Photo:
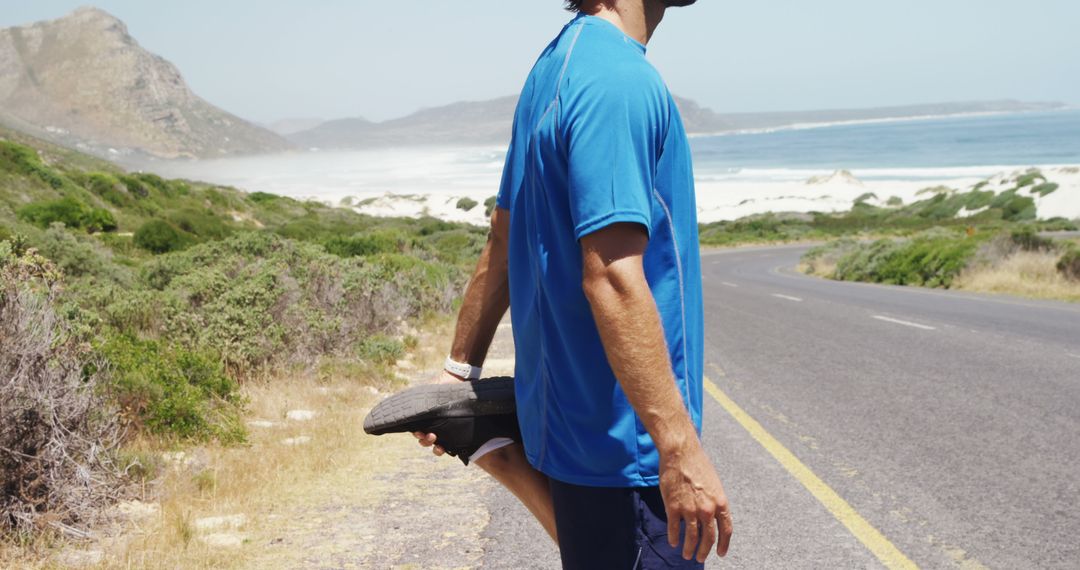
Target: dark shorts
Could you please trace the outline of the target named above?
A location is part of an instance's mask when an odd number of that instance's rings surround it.
[[[693,560],[683,560],[680,548],[675,550],[669,546],[667,536],[667,520],[659,487],[631,488],[604,488],[579,486],[550,480],[563,568],[568,570],[587,569],[638,570],[667,569],[701,569],[705,566]]]

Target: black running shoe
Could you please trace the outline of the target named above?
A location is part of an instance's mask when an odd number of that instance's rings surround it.
[[[460,459],[467,465],[470,457],[486,442],[497,437],[505,437],[520,442],[521,438],[517,420],[513,378],[501,377],[453,384],[436,384],[413,387],[398,393],[382,401],[371,410],[364,422],[364,432],[373,435],[420,432],[437,434],[437,444],[445,449],[447,453]]]

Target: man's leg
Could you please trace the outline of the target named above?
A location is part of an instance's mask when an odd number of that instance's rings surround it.
[[[545,475],[534,469],[528,462],[524,454],[523,447],[519,444],[512,444],[490,452],[474,461],[481,468],[511,491],[528,509],[540,523],[558,545],[553,504],[548,479]]]
[[[682,558],[680,549],[670,547],[667,540],[667,521],[658,487],[636,488],[608,488],[579,486],[550,480],[563,568],[569,570],[603,568],[644,570],[663,569],[701,570],[704,565],[693,560],[687,561]]]
[[[526,459],[522,445],[517,442],[491,451],[475,459],[474,463],[506,487],[522,502],[541,524],[555,542],[558,543],[555,526],[555,519],[550,490],[547,477],[532,467]],[[423,447],[432,447],[435,455],[442,456],[445,452],[437,443],[437,434],[413,433]]]

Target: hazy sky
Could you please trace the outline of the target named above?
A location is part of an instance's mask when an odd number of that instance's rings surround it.
[[[723,112],[840,108],[979,99],[1057,100],[1080,105],[1080,2],[1073,0],[917,0],[887,2],[862,0],[702,0],[694,7],[671,11],[650,45],[649,56],[675,92]],[[123,19],[140,44],[176,63],[193,89],[207,100],[247,118],[266,122],[285,117],[323,117],[361,116],[377,120],[463,99],[477,100],[516,93],[536,56],[569,18],[558,0],[100,0],[92,3]],[[0,27],[61,16],[87,0],[0,0]]]

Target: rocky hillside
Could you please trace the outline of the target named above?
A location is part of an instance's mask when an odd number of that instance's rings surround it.
[[[81,8],[59,19],[0,30],[0,122],[60,144],[72,146],[103,156],[142,154],[164,158],[189,158],[278,151],[292,147],[284,138],[221,110],[193,94],[174,65],[142,48],[120,20],[97,8]]]

